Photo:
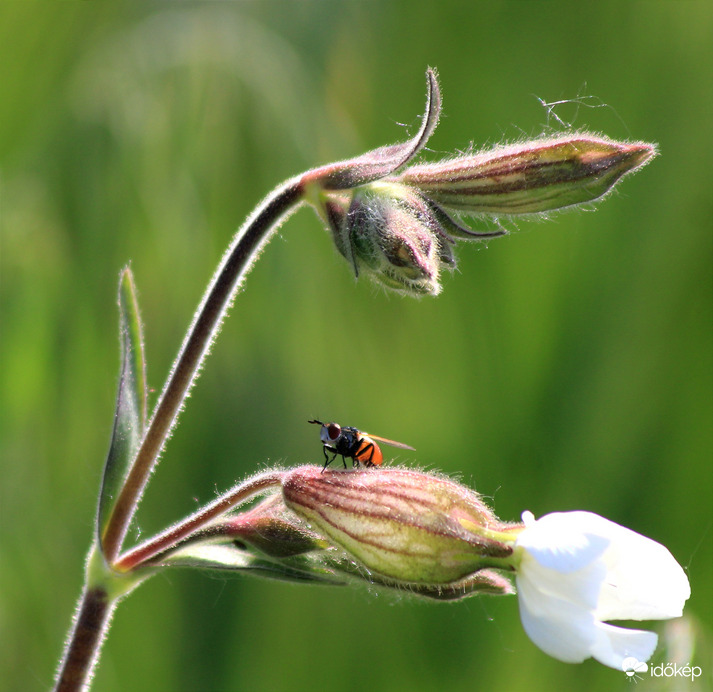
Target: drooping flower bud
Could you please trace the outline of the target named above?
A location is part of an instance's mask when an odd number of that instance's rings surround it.
[[[414,293],[435,295],[440,291],[439,274],[443,267],[453,268],[455,261],[450,246],[454,241],[442,230],[436,216],[423,199],[410,189],[396,184],[374,183],[356,190],[348,211],[340,217],[335,215],[338,226],[334,228],[337,247],[347,259],[351,261],[357,277],[361,271],[388,288]]]
[[[436,163],[411,166],[397,178],[405,185],[412,185],[433,201],[454,210],[466,213],[527,214],[544,212],[590,202],[607,194],[621,177],[639,168],[656,155],[656,146],[643,143],[622,143],[584,133],[547,140],[537,140]]]
[[[440,274],[443,269],[453,270],[457,263],[452,249],[457,239],[480,240],[504,234],[504,230],[476,233],[460,225],[440,207],[413,188],[393,182],[375,182],[356,189],[348,206],[344,199],[332,199],[325,202],[326,216],[338,250],[352,264],[356,277],[363,273],[387,288],[412,294],[425,294],[436,295],[441,291]]]
[[[655,144],[618,142],[583,132],[547,139],[539,139],[434,163],[404,167],[421,151],[438,123],[441,99],[435,72],[427,70],[428,95],[420,129],[414,137],[400,144],[382,147],[355,158],[331,164],[307,172],[301,179],[304,197],[328,225],[340,253],[350,262],[357,276],[363,272],[387,288],[415,295],[440,293],[439,272],[445,267],[454,268],[455,261],[451,246],[456,239],[481,240],[507,233],[499,224],[499,217],[541,213],[589,203],[606,195],[623,176],[636,170],[657,155]],[[462,226],[448,214],[452,212],[489,216],[498,228],[488,232],[475,232]]]
[[[505,593],[505,586],[487,574],[481,581],[467,579],[472,575],[486,568],[511,569],[510,560],[515,527],[501,523],[475,492],[450,480],[415,471],[393,468],[359,472],[324,471],[314,466],[305,466],[286,473],[283,482],[283,497],[287,506],[376,577],[377,582],[392,582],[422,587],[425,595],[435,597],[439,588],[462,582],[461,587],[471,592],[482,586],[484,591]],[[444,591],[456,595],[457,588]]]

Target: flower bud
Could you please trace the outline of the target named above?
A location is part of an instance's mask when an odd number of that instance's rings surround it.
[[[639,168],[656,155],[655,144],[617,142],[584,132],[500,147],[479,154],[460,156],[435,163],[406,167],[423,148],[440,120],[441,95],[434,70],[427,70],[427,102],[418,132],[405,142],[375,149],[357,157],[313,169],[301,176],[301,194],[331,229],[337,249],[351,264],[357,277],[362,271],[387,288],[414,295],[437,295],[441,290],[439,271],[456,266],[452,248],[456,239],[481,240],[506,234],[498,219],[502,215],[536,214],[591,202],[606,195],[621,177]],[[497,228],[493,231],[473,232],[450,217],[446,210],[458,213],[490,215]]]
[[[267,498],[248,511],[233,515],[229,515],[210,531],[209,536],[225,536],[248,545],[271,557],[282,558],[303,554],[308,552],[327,548],[328,544],[324,539],[313,532],[302,521],[286,508],[280,495],[276,494]]]
[[[408,188],[392,184],[375,183],[356,190],[345,219],[342,233],[349,246],[356,272],[363,269],[375,280],[389,288],[413,293],[437,295],[440,291],[439,275],[442,267],[453,267],[455,262],[449,243],[455,242],[443,232],[434,214],[422,198]]]
[[[405,469],[381,469],[377,472],[322,471],[319,467],[305,466],[286,473],[283,482],[283,497],[287,506],[374,576],[377,583],[397,583],[415,585],[417,593],[424,586],[423,595],[437,597],[438,587],[461,583],[461,589],[475,590],[482,585],[485,590],[505,592],[503,585],[487,575],[481,580],[468,581],[468,576],[488,567],[511,569],[509,558],[513,551],[514,533],[509,534],[515,527],[501,524],[476,493],[447,479]],[[458,588],[454,586],[443,593],[457,594]]]
[[[310,530],[306,523],[286,507],[280,494],[275,492],[249,510],[230,512],[192,534],[179,544],[159,555],[153,562],[164,567],[191,567],[237,571],[255,576],[299,583],[328,584],[342,586],[348,583],[348,570],[340,569],[340,564],[331,557],[336,551],[326,539]]]
[[[433,586],[429,585],[409,585],[410,591],[417,595],[441,601],[454,601],[470,597],[477,594],[504,595],[514,594],[515,590],[510,581],[505,577],[494,571],[485,569],[469,575],[462,580],[444,585]]]
[[[363,272],[386,288],[417,295],[427,294],[436,295],[441,291],[439,276],[442,268],[455,269],[456,261],[452,248],[458,239],[481,240],[505,234],[503,229],[485,232],[474,232],[458,223],[434,202],[426,198],[415,189],[393,182],[378,182],[363,186],[354,191],[350,202],[346,195],[332,194],[320,201],[326,219],[338,250],[352,265],[357,277]]]
[[[466,213],[523,214],[543,212],[593,201],[609,192],[621,177],[639,168],[656,155],[655,145],[643,143],[622,143],[582,133],[577,135],[496,148],[491,151],[436,163],[413,166],[405,170],[398,178],[401,183],[413,186],[431,200],[448,208]]]

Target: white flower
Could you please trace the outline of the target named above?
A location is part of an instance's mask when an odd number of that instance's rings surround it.
[[[682,615],[683,605],[690,595],[690,586],[684,571],[663,545],[592,513],[577,511],[549,514],[536,521],[530,511],[523,514],[525,528],[515,541],[519,564],[516,578],[521,619],[525,631],[535,644],[548,654],[561,661],[576,663],[591,657],[606,665],[621,671],[624,658],[631,657],[643,662],[651,657],[657,645],[657,634],[648,631],[629,629],[606,624],[609,620],[641,620],[674,618]]]

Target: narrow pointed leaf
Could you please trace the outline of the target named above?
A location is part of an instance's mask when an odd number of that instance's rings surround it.
[[[248,573],[254,576],[264,577],[278,580],[303,583],[307,582],[337,585],[342,585],[346,583],[345,579],[309,557],[302,557],[283,560],[271,560],[262,558],[231,544],[202,544],[183,548],[162,559],[161,565],[166,566],[235,571]]]
[[[120,318],[119,322],[121,351],[121,364],[112,437],[105,465],[98,507],[97,528],[100,546],[103,532],[110,516],[129,467],[143,436],[146,424],[147,395],[146,372],[143,343],[143,332],[132,273],[128,267],[121,272],[118,299]]]
[[[445,210],[430,200],[426,200],[442,231],[452,238],[460,240],[485,240],[507,234],[507,230],[501,226],[497,230],[478,231],[474,231],[455,220],[455,219],[445,212]]]
[[[303,181],[306,185],[317,181],[323,189],[330,190],[348,189],[380,179],[392,173],[410,161],[425,144],[437,125],[441,106],[441,97],[436,75],[433,69],[429,68],[426,73],[427,81],[427,97],[425,110],[419,132],[412,138],[404,142],[378,148],[352,159],[328,165],[305,174]]]

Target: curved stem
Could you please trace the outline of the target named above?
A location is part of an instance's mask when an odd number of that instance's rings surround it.
[[[114,563],[113,568],[118,571],[129,571],[145,564],[150,560],[157,557],[166,550],[175,548],[180,541],[197,531],[213,519],[238,505],[251,499],[258,493],[280,485],[283,473],[276,471],[272,472],[268,471],[239,484],[217,499],[197,512],[123,555]]]
[[[301,176],[282,184],[260,204],[237,233],[215,274],[196,313],[155,409],[152,417],[102,537],[102,546],[107,562],[113,563],[119,552],[129,525],[149,477],[204,359],[242,280],[251,268],[261,249],[289,214],[297,208],[304,197]]]

